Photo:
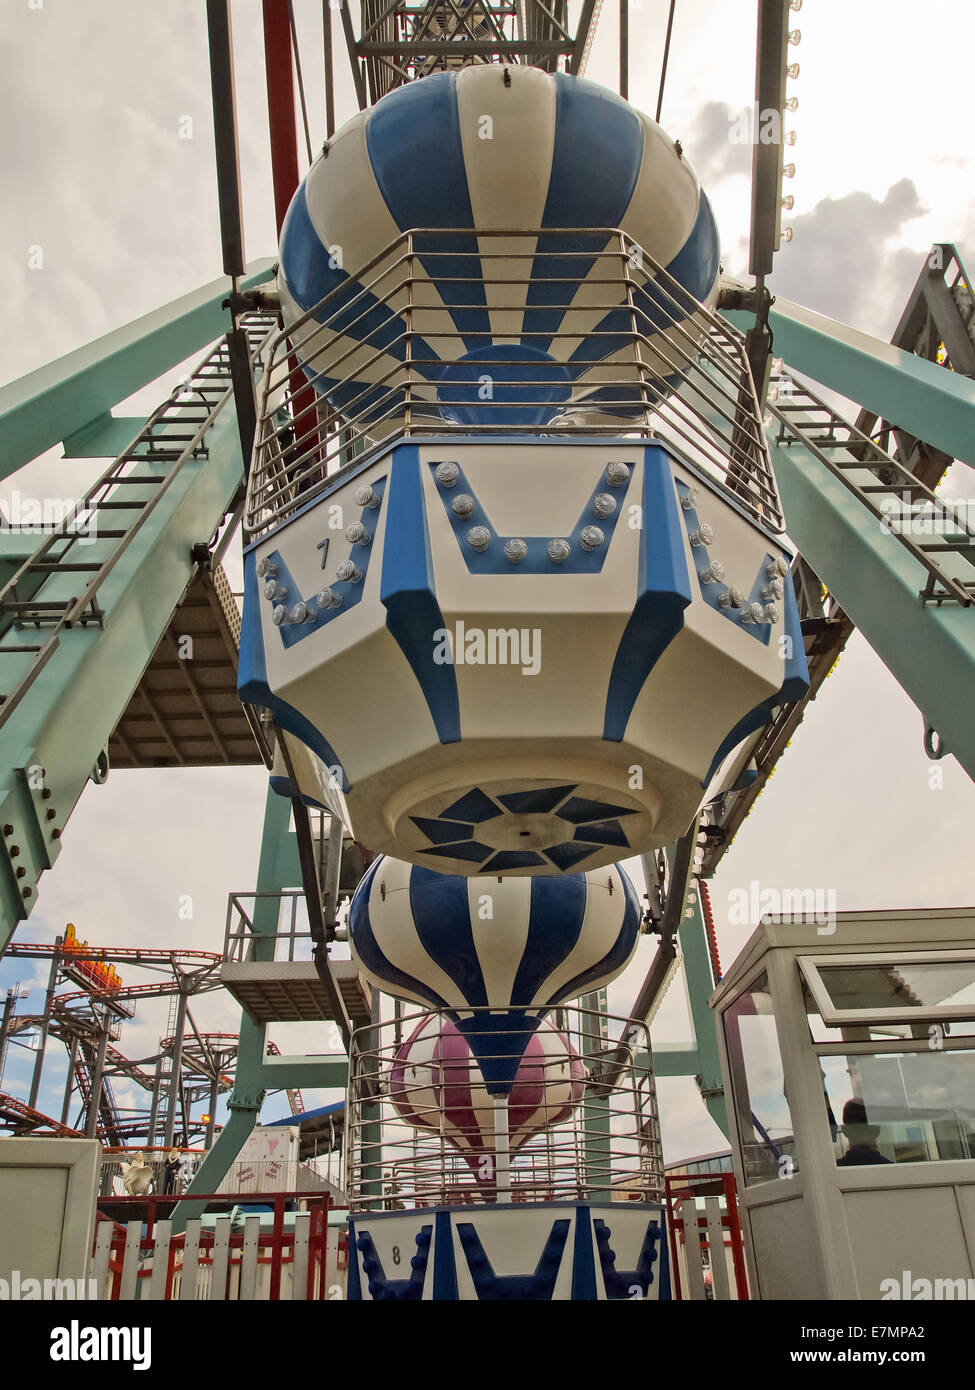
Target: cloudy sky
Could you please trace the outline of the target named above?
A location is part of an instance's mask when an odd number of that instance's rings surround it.
[[[0,382],[15,378],[219,275],[220,268],[204,6],[197,0],[0,0],[0,115],[4,132],[0,210],[0,285],[11,330],[0,339]],[[802,30],[796,116],[794,241],[778,257],[772,289],[883,338],[890,335],[932,240],[954,241],[975,265],[969,54],[951,39],[971,16],[963,0],[888,0],[882,7],[843,0],[807,0],[793,22]],[[840,909],[969,904],[974,797],[971,783],[951,757],[941,764],[944,786],[932,789],[919,714],[858,634],[816,701],[712,885],[722,959],[731,962],[750,930],[727,922],[729,894],[749,884],[834,888]],[[71,821],[57,869],[42,881],[37,910],[19,935],[48,941],[71,920],[92,943],[192,944],[219,950],[228,891],[253,888],[265,785],[261,770],[115,772],[104,788],[89,788]],[[754,96],[754,0],[679,0],[662,121],[682,141],[716,207],[727,269],[741,274],[747,261],[749,150],[728,140],[734,118]],[[236,0],[234,14],[247,257],[275,254],[258,0]],[[660,1085],[667,1159],[718,1149],[723,1141],[687,1080]],[[631,101],[653,113],[668,0],[631,0]],[[12,489],[73,498],[102,464],[63,461],[58,448],[0,487],[4,507]],[[324,137],[320,4],[296,0],[313,149]],[[587,75],[615,85],[616,6],[606,4]],[[150,1054],[165,1022],[165,1006],[142,1005],[122,1044],[133,1058]],[[691,1034],[679,983],[674,985],[657,1019],[656,1041],[681,1042]],[[199,1027],[236,1031],[233,1001],[210,994],[194,1010]],[[0,965],[0,986],[35,985],[25,1009],[39,1009],[42,969],[11,960]],[[53,1046],[40,1106],[59,1114],[65,1062]],[[624,1011],[641,978],[648,942],[610,1002]],[[320,1033],[272,1029],[282,1046],[326,1050]],[[29,1058],[14,1048],[3,1087],[23,1095]],[[975,498],[972,471],[954,466],[943,487],[951,496]],[[339,112],[351,115],[350,85],[337,54]],[[156,404],[170,379],[117,411]],[[192,895],[193,920],[177,917],[179,897]],[[283,1096],[266,1104],[264,1118],[285,1113]],[[41,247],[43,266],[27,268],[33,247]]]

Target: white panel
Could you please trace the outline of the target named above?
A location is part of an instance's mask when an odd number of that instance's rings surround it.
[[[556,1221],[569,1220],[569,1227],[551,1300],[568,1300],[571,1295],[576,1213],[574,1209],[566,1207],[538,1208],[516,1207],[494,1210],[472,1207],[469,1212],[452,1214],[452,1229],[459,1296],[461,1300],[477,1300],[477,1295],[456,1227],[458,1221],[471,1222],[496,1276],[533,1274]]]
[[[704,1203],[707,1226],[707,1236],[709,1244],[714,1299],[725,1301],[732,1299],[728,1273],[728,1263],[725,1257],[725,1232],[722,1224],[721,1201],[718,1197],[705,1197]]]
[[[97,1223],[95,1248],[90,1267],[89,1275],[97,1283],[97,1298],[102,1299],[107,1298],[111,1289],[107,1282],[112,1240],[114,1232],[114,1223],[109,1220]]]
[[[190,1218],[186,1223],[184,1239],[182,1269],[180,1285],[180,1301],[196,1301],[199,1278],[199,1254],[201,1223],[200,1218]]]
[[[975,1277],[975,1262],[967,1247],[952,1186],[937,1187],[910,1186],[869,1190],[848,1190],[843,1193],[842,1202],[855,1263],[858,1297],[865,1300],[882,1298],[882,1280],[894,1278],[903,1286],[904,1271],[908,1271],[912,1279],[966,1279]]]
[[[296,1214],[294,1228],[293,1262],[292,1269],[292,1301],[306,1301],[307,1297],[310,1227],[311,1213],[306,1211]]]
[[[257,1274],[260,1237],[260,1216],[253,1215],[245,1218],[244,1225],[239,1297],[241,1301],[252,1301],[256,1296]]]
[[[501,879],[478,876],[468,880],[469,911],[476,953],[481,966],[489,999],[505,1002],[509,1000],[528,937],[531,905],[531,880],[526,878]],[[493,916],[482,920],[478,903],[485,896],[490,900]],[[498,931],[498,921],[504,922],[503,934]]]
[[[230,1224],[229,1218],[219,1218],[215,1224],[212,1254],[210,1301],[225,1301],[229,1252]]]
[[[584,969],[603,958],[610,950],[618,938],[622,925],[626,903],[626,898],[615,867],[592,871],[587,880],[587,899],[584,917],[579,939],[585,946],[575,947],[564,962],[544,980],[533,1002],[544,1003],[555,997],[560,989]],[[611,896],[607,886],[612,878],[614,891]]]
[[[126,1226],[126,1238],[123,1259],[123,1269],[119,1297],[122,1302],[135,1300],[138,1281],[140,1244],[142,1236],[142,1221],[129,1221]]]
[[[142,1296],[150,1301],[165,1301],[170,1247],[172,1236],[172,1220],[158,1220],[154,1227],[154,1246],[152,1256],[152,1272],[148,1282],[148,1288],[143,1288]]]

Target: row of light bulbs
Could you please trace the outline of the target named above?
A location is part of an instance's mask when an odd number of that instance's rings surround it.
[[[766,562],[765,569],[766,582],[759,591],[765,603],[749,602],[743,590],[736,586],[731,586],[718,596],[719,608],[737,610],[742,624],[776,623],[782,614],[775,600],[783,599],[784,589],[783,579],[788,572],[787,562],[780,557]],[[696,572],[703,584],[724,582],[726,568],[721,561],[709,558],[706,564]],[[714,529],[708,522],[701,522],[697,529],[689,535],[690,544],[696,548],[708,548],[714,541]],[[680,498],[683,510],[690,510],[696,506],[699,495],[696,488],[692,488]]]
[[[289,595],[287,586],[278,580],[279,568],[273,561],[264,556],[257,563],[257,576],[264,580],[264,598],[275,605],[272,611],[272,620],[276,627],[316,622],[320,612],[341,608],[344,596],[327,586],[316,594],[312,602],[300,600],[288,608],[285,602]],[[355,584],[361,583],[364,573],[351,558],[337,565],[336,581]],[[373,538],[370,532],[360,521],[345,528],[345,539],[353,546],[367,547]],[[362,508],[377,509],[382,498],[367,484],[357,489],[354,495],[355,504]]]
[[[801,30],[795,29],[788,32],[788,44],[794,47],[798,46],[801,40]],[[781,205],[785,211],[792,211],[796,202],[792,194],[782,196]],[[798,78],[800,70],[798,63],[788,64],[786,71],[787,78],[794,80]],[[785,101],[784,110],[793,113],[798,109],[798,97],[790,96]],[[792,241],[794,234],[792,227],[783,227],[779,239],[786,244]],[[795,129],[784,133],[784,144],[791,147],[795,146],[797,138]],[[790,179],[795,176],[796,168],[794,161],[783,165],[783,176]],[[802,0],[790,0],[790,9],[796,13],[801,9]]]
[[[607,492],[597,492],[592,501],[592,511],[597,520],[604,520],[615,515],[618,505],[616,498]],[[582,528],[579,538],[582,549],[588,553],[605,544],[605,532],[597,524],[588,524]],[[630,477],[630,467],[625,463],[614,461],[606,465],[605,482],[611,488],[623,487]],[[459,467],[449,460],[436,465],[434,476],[443,490],[453,489],[459,476]],[[465,533],[466,542],[477,552],[482,553],[490,547],[492,532],[485,526],[475,525]],[[546,551],[550,564],[562,564],[569,558],[572,548],[570,542],[563,538],[553,538],[547,543]],[[469,493],[459,493],[450,500],[450,510],[462,521],[474,514],[476,500]],[[504,545],[504,555],[511,565],[521,564],[528,555],[528,544],[521,538],[511,538]]]

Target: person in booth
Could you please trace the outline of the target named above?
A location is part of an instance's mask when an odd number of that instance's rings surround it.
[[[842,1129],[850,1145],[843,1157],[837,1160],[837,1166],[855,1166],[877,1164],[887,1164],[892,1162],[875,1147],[881,1126],[867,1123],[866,1108],[862,1100],[852,1098],[844,1104]]]

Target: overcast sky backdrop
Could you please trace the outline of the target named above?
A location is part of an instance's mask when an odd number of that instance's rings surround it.
[[[203,0],[0,0],[1,154],[0,283],[9,331],[0,339],[0,382],[11,380],[220,275],[220,261]],[[887,0],[883,6],[839,0],[807,0],[793,22],[802,32],[796,115],[794,240],[778,256],[772,289],[883,338],[890,336],[932,241],[954,241],[975,265],[970,52],[962,41],[972,14],[964,0]],[[951,757],[942,762],[943,787],[931,789],[920,715],[860,636],[855,635],[711,884],[722,960],[731,962],[751,929],[727,923],[728,894],[756,879],[764,886],[835,889],[840,909],[969,905],[975,799],[971,783]],[[92,943],[221,946],[227,892],[253,889],[266,783],[262,769],[115,772],[105,787],[88,789],[73,817],[56,870],[42,880],[38,906],[19,936],[50,941],[71,920]],[[726,269],[745,272],[751,151],[728,140],[732,117],[751,103],[754,88],[755,0],[679,0],[661,123],[684,145],[716,208]],[[247,253],[250,259],[275,254],[259,0],[239,0],[233,4]],[[689,1080],[660,1083],[667,1161],[724,1145]],[[631,0],[631,101],[654,112],[668,0]],[[74,498],[103,464],[61,460],[58,448],[0,487],[4,510],[12,492]],[[324,138],[319,0],[295,0],[314,151]],[[166,1005],[141,1004],[121,1044],[132,1058],[150,1055],[165,1024]],[[605,5],[587,75],[612,87],[616,82],[616,6]],[[673,986],[653,1029],[657,1042],[690,1038],[681,988]],[[17,981],[35,988],[23,1009],[39,1010],[47,965],[0,963],[0,990]],[[228,996],[202,998],[194,1010],[198,1026],[235,1032],[239,1015]],[[327,1051],[321,1029],[272,1028],[283,1050]],[[65,1063],[54,1045],[40,1107],[59,1114]],[[632,1001],[651,942],[610,997],[620,1012]],[[30,1058],[13,1048],[3,1087],[23,1096]],[[972,471],[955,464],[942,488],[954,497],[975,498]],[[340,118],[353,112],[343,56],[335,54]],[[165,392],[157,386],[116,410],[154,406]],[[284,1096],[267,1101],[264,1119],[285,1113]],[[192,895],[193,920],[179,920],[178,900]],[[28,269],[30,247],[42,247],[43,269]],[[133,1087],[116,1087],[122,1104],[138,1101]]]

